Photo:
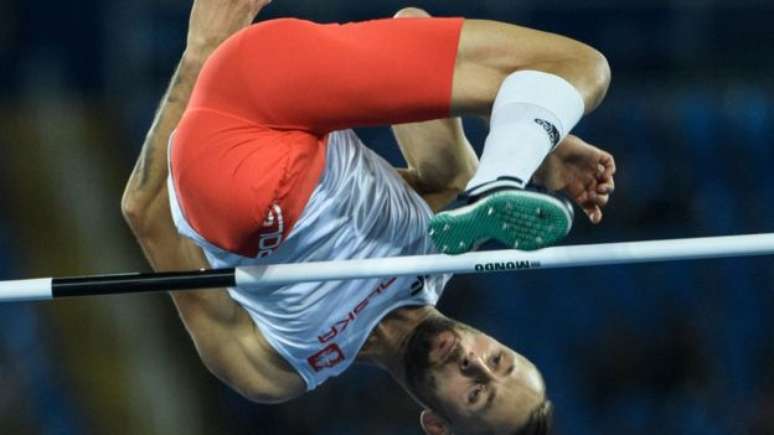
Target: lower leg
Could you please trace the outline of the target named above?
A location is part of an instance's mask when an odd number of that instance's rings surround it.
[[[572,225],[572,207],[562,201],[549,195],[521,190],[548,154],[572,129],[584,113],[596,107],[605,94],[609,80],[608,65],[599,53],[587,46],[560,36],[495,22],[468,20],[463,26],[454,75],[452,106],[455,113],[491,113],[490,130],[477,172],[467,186],[468,198],[474,202],[436,216],[431,223],[431,235],[440,252],[459,253],[472,249],[481,241],[495,239],[510,247],[531,250],[553,244],[568,233]]]
[[[451,107],[454,113],[493,115],[491,132],[484,149],[482,168],[474,179],[465,171],[477,165],[470,165],[467,143],[460,129],[459,120],[449,119],[402,125],[394,129],[410,167],[425,170],[422,179],[440,185],[447,185],[449,180],[468,179],[461,184],[473,187],[503,176],[519,179],[518,187],[527,182],[553,146],[572,129],[584,111],[596,106],[606,91],[609,74],[605,60],[598,52],[583,44],[561,36],[498,22],[479,20],[465,20],[460,33],[453,78]],[[404,8],[394,18],[426,18],[431,16],[420,8]],[[460,172],[459,178],[449,175]],[[466,164],[457,166],[456,160]]]
[[[463,26],[454,78],[452,106],[455,112],[485,113],[491,110],[491,128],[484,149],[479,170],[467,186],[471,193],[479,193],[484,189],[506,185],[523,187],[550,151],[570,132],[582,115],[596,107],[605,94],[609,80],[609,72],[606,61],[596,50],[573,40],[556,35],[497,22],[474,20],[467,20]]]

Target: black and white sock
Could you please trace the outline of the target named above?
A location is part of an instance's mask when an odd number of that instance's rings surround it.
[[[490,131],[485,143],[478,170],[467,186],[467,193],[473,195],[495,188],[505,186],[523,188],[548,154],[565,138],[578,122],[584,113],[584,103],[582,97],[575,87],[559,76],[537,71],[517,71],[505,79],[495,99],[490,122]]]

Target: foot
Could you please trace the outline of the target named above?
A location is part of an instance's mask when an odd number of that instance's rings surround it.
[[[554,244],[566,236],[571,230],[574,212],[570,203],[552,194],[513,187],[501,187],[471,196],[463,193],[453,207],[437,214],[431,220],[429,234],[439,252],[449,254],[460,254],[474,249],[481,244],[489,240],[496,240],[507,247],[526,251],[539,249]]]

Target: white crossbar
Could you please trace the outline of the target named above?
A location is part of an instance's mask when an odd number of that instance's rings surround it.
[[[372,259],[240,267],[236,269],[236,281],[239,286],[251,287],[309,281],[321,281],[409,275],[422,275],[448,273],[460,274],[617,264],[762,255],[774,254],[774,233],[746,235],[580,245],[556,247],[530,252],[514,250],[502,250],[475,252],[456,256],[442,255],[409,256]]]
[[[410,256],[372,259],[238,267],[238,268],[166,273],[107,275],[72,278],[50,278],[9,281],[0,281],[0,302],[26,301],[74,296],[82,296],[238,286],[245,288],[259,288],[263,286],[303,282],[360,279],[364,278],[451,273],[482,273],[568,267],[732,257],[774,254],[774,233],[761,234],[583,245],[555,247],[532,252],[513,250],[501,250],[477,252],[455,256],[441,255]]]

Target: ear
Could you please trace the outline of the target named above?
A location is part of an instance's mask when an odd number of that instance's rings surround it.
[[[440,418],[437,414],[425,408],[420,415],[420,423],[422,428],[426,435],[449,435],[450,433],[449,429],[445,421]]]

